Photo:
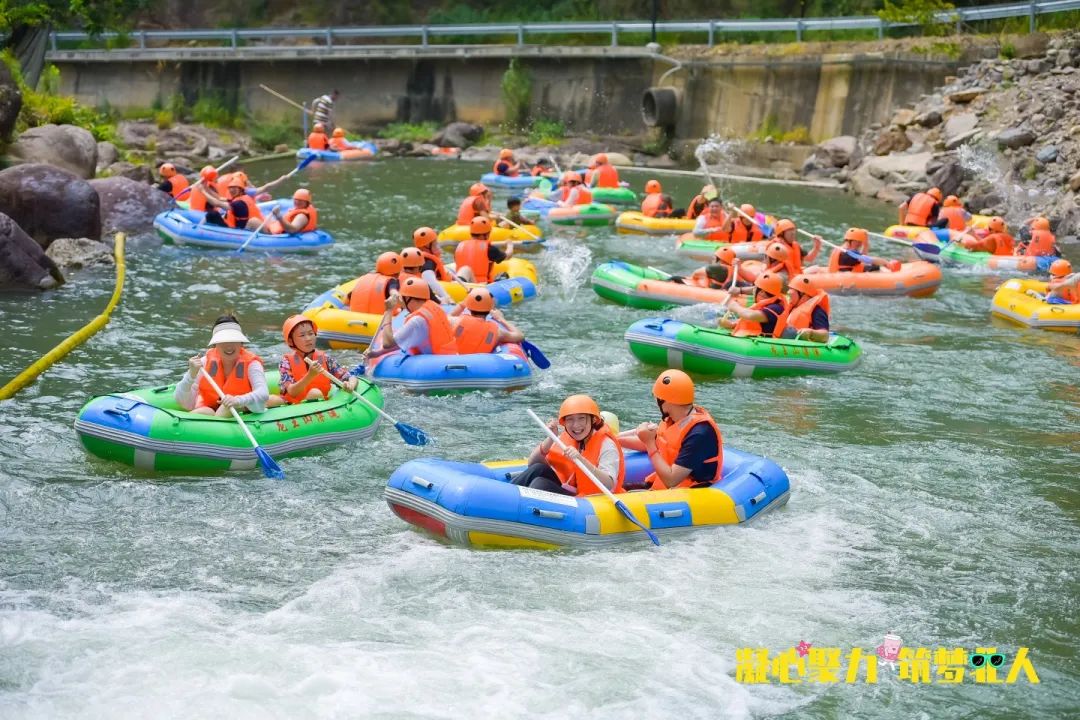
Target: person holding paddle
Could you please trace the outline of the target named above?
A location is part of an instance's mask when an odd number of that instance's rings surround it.
[[[271,396],[266,404],[268,408],[291,404],[328,399],[331,391],[331,376],[338,379],[346,390],[353,391],[357,387],[358,379],[351,376],[348,370],[324,352],[316,349],[317,327],[313,320],[302,315],[293,315],[284,322],[282,330],[283,338],[292,351],[284,354],[279,364],[279,394]]]
[[[174,390],[174,399],[180,407],[193,413],[228,418],[231,409],[246,412],[258,413],[265,411],[269,395],[262,359],[242,346],[248,342],[235,315],[227,314],[219,317],[214,324],[208,350],[203,357],[195,356],[188,360],[188,370]],[[213,384],[200,375],[203,371],[212,379]],[[214,385],[222,390],[220,395]]]
[[[318,214],[317,210],[312,204],[312,194],[307,188],[299,188],[293,194],[294,207],[288,211],[282,216],[280,207],[274,206],[272,213],[279,221],[269,231],[274,234],[296,234],[313,231],[317,228]]]
[[[457,304],[449,313],[454,330],[458,354],[491,353],[497,346],[509,343],[521,343],[526,336],[496,308],[494,298],[486,288],[472,288],[461,303]]]
[[[1049,268],[1050,276],[1047,287],[1046,301],[1053,304],[1080,304],[1080,273],[1072,273],[1072,267],[1069,261],[1063,258],[1054,261]]]
[[[455,250],[456,271],[458,278],[466,282],[485,284],[494,280],[493,269],[495,264],[503,262],[513,256],[514,243],[506,242],[505,251],[497,247],[489,240],[492,229],[491,221],[485,217],[476,217],[470,223],[471,238],[459,244]]]
[[[852,227],[845,232],[842,247],[834,249],[830,255],[828,272],[868,272],[879,271],[883,266],[892,271],[900,270],[900,262],[896,260],[869,256],[869,234],[865,229]],[[863,259],[868,259],[870,264],[865,263]]]
[[[729,242],[734,221],[731,217],[724,212],[722,200],[717,194],[708,203],[706,212],[697,217],[693,233],[695,238],[711,240],[718,242]]]
[[[516,226],[528,225],[531,222],[523,216],[520,211],[522,203],[521,197],[516,195],[510,197],[507,201],[507,213],[501,219],[498,224],[499,227],[508,228]]]
[[[797,240],[798,228],[792,220],[784,218],[778,221],[774,229],[774,235],[775,239],[784,243],[788,248],[790,255],[790,262],[795,274],[802,274],[804,262],[812,262],[819,254],[822,247],[822,238],[816,235],[812,236],[813,243],[813,249],[804,256],[803,249]]]

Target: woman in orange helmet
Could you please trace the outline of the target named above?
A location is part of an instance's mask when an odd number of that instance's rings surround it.
[[[492,352],[497,346],[509,343],[520,343],[524,338],[524,334],[503,315],[495,306],[494,298],[486,288],[472,288],[465,297],[450,313],[455,330],[455,337],[459,353],[463,354]]]
[[[174,399],[181,408],[197,414],[230,417],[230,407],[240,412],[260,413],[265,410],[269,395],[262,359],[243,346],[248,342],[236,317],[232,315],[222,315],[215,321],[208,349],[203,357],[196,356],[189,359],[187,371],[174,390]],[[204,369],[214,380],[225,396],[220,395],[201,373]]]
[[[155,187],[164,192],[168,193],[175,199],[180,199],[182,195],[186,195],[190,184],[187,178],[178,172],[175,166],[171,163],[163,163],[159,169],[159,174],[163,181]]]
[[[449,319],[441,307],[432,301],[431,292],[426,282],[420,277],[410,276],[402,279],[399,294],[392,294],[386,301],[376,352],[386,352],[398,347],[407,354],[429,354],[444,355],[457,354],[454,332]],[[393,329],[393,314],[402,306],[408,313],[404,322],[397,330]]]
[[[1080,304],[1080,273],[1073,273],[1071,264],[1068,260],[1061,258],[1053,262],[1050,267],[1050,279],[1048,283],[1048,291],[1046,295],[1047,302],[1055,304]]]
[[[499,155],[493,166],[493,172],[498,175],[508,177],[517,177],[522,169],[521,163],[516,160],[511,149],[507,148],[500,149]]]
[[[964,236],[959,240],[966,249],[979,252],[986,252],[1000,256],[1010,256],[1014,254],[1015,240],[1007,231],[1005,220],[998,216],[994,216],[987,225],[988,233],[980,239],[969,235]]]
[[[709,202],[714,198],[720,197],[714,185],[709,184],[704,186],[699,193],[690,202],[687,207],[686,216],[687,219],[695,219],[704,213],[708,208]]]
[[[697,217],[693,233],[696,238],[711,240],[719,242],[729,242],[734,221],[724,210],[722,201],[719,196],[714,196],[708,203],[706,212]]]
[[[379,314],[383,312],[386,299],[398,290],[400,283],[399,277],[404,269],[401,256],[394,252],[384,252],[377,259],[375,271],[358,277],[348,297],[350,311],[371,314]]]
[[[294,207],[289,210],[282,217],[279,205],[273,208],[273,215],[281,221],[269,231],[276,234],[296,234],[314,231],[317,227],[318,215],[317,210],[312,204],[312,196],[310,190],[303,188],[295,190],[293,195]]]
[[[767,271],[761,273],[755,280],[754,285],[756,289],[753,306],[747,307],[734,297],[727,302],[727,309],[739,318],[735,322],[722,317],[720,326],[732,329],[732,335],[739,337],[755,336],[780,337],[786,326],[786,318],[789,311],[789,305],[784,293],[784,283],[779,275]]]
[[[620,444],[626,449],[646,451],[653,468],[653,472],[644,481],[653,490],[676,488],[706,487],[720,479],[723,461],[722,438],[719,428],[707,410],[696,404],[694,383],[684,371],[669,368],[659,375],[653,386],[653,394],[661,414],[661,423],[643,423],[635,429],[619,434]]]
[[[789,283],[789,311],[786,321],[787,326],[783,333],[783,337],[824,343],[829,341],[830,327],[830,307],[828,294],[815,286],[810,278],[804,275],[797,275]]]
[[[584,185],[581,175],[574,171],[565,171],[560,179],[560,187],[554,188],[547,198],[557,202],[560,207],[572,207],[576,205],[592,203],[593,199],[591,191]]]
[[[482,183],[474,183],[470,186],[469,195],[461,203],[456,221],[457,225],[469,225],[474,218],[480,217],[490,219],[492,207],[491,203],[492,195],[491,190]]]
[[[455,250],[455,265],[458,278],[466,282],[485,284],[494,280],[492,269],[495,264],[503,262],[513,256],[514,246],[513,242],[507,242],[505,252],[489,241],[492,225],[488,218],[475,218],[470,224],[471,238],[459,244]]]
[[[332,388],[331,380],[323,373],[328,373],[342,381],[348,390],[355,390],[359,380],[350,375],[349,371],[326,353],[316,349],[317,327],[313,320],[302,315],[293,315],[284,322],[282,330],[283,339],[292,351],[285,354],[279,364],[279,394],[271,396],[267,403],[267,408],[290,404],[328,399]]]
[[[569,449],[565,452],[547,437],[533,450],[528,459],[528,468],[512,480],[512,484],[565,495],[580,496],[597,494],[601,492],[587,475],[578,467],[577,462],[582,463],[606,487],[617,494],[622,492],[625,473],[625,462],[622,450],[615,434],[605,421],[595,401],[587,395],[571,395],[564,400],[560,407],[558,419],[549,420],[548,427]]]

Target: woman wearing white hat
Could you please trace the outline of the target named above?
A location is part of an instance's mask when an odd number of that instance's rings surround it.
[[[233,407],[242,412],[264,412],[269,394],[262,359],[242,346],[248,342],[235,316],[225,315],[218,318],[214,325],[208,351],[203,357],[196,356],[189,359],[188,371],[176,387],[173,397],[181,407],[194,413],[222,417],[230,416],[229,408]],[[224,394],[223,398],[199,371],[204,368]]]

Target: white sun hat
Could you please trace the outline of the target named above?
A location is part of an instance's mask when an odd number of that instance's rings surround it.
[[[209,346],[214,346],[220,343],[245,343],[249,342],[248,338],[242,333],[240,325],[234,322],[224,322],[214,326],[211,341],[210,339]]]

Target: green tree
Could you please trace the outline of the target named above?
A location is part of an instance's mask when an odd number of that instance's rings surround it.
[[[0,33],[9,33],[19,27],[28,26],[34,27],[48,24],[64,27],[78,26],[93,34],[98,34],[104,31],[129,27],[134,13],[148,6],[151,0],[0,0]]]

